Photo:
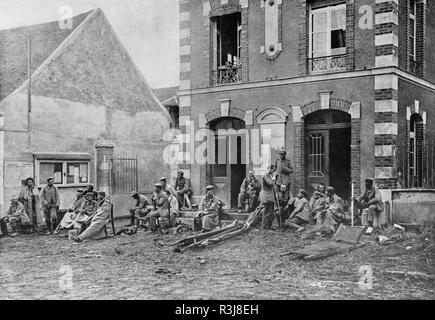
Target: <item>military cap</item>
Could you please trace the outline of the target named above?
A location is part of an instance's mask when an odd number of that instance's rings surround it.
[[[166,177],[162,177],[161,176],[160,181],[165,181],[166,183],[167,179]]]
[[[155,183],[154,186],[157,187],[161,188],[164,186],[160,183]]]
[[[213,190],[214,188],[214,186],[212,185],[208,185],[207,187],[206,185],[206,190]]]
[[[130,195],[130,197],[133,197],[139,194],[138,193],[137,191],[132,191]]]
[[[303,189],[300,189],[299,191],[305,198],[308,194],[307,191]]]
[[[371,178],[367,178],[366,177],[365,182],[369,182],[373,183],[375,181]]]
[[[327,191],[335,192],[335,191],[334,187],[329,186],[326,188],[326,192]]]
[[[283,148],[281,148],[279,152],[281,155],[281,153],[285,153],[286,155],[286,150]]]
[[[185,171],[180,170],[176,172],[179,174],[182,174],[183,176],[184,172]]]
[[[84,195],[86,196],[90,196],[89,195],[93,197],[94,195],[94,193],[92,192],[88,192]]]
[[[76,192],[78,193],[82,193],[85,191],[82,189],[77,189]]]

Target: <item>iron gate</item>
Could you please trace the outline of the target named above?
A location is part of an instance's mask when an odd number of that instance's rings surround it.
[[[111,187],[111,194],[128,194],[134,190],[138,190],[138,163],[137,158],[133,157],[125,156],[118,156],[111,159],[111,173],[110,175],[111,179],[110,183]]]

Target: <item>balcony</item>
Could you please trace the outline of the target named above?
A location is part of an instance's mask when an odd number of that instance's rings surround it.
[[[342,54],[340,55],[327,56],[312,58],[308,59],[309,72],[312,74],[319,73],[331,72],[340,71],[346,70],[346,54]]]
[[[235,65],[228,63],[225,65],[221,66],[214,70],[212,70],[212,85],[220,85],[225,84],[236,83],[241,81],[241,64]]]

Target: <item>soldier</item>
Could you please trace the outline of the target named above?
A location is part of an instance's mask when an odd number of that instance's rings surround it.
[[[78,214],[81,207],[85,201],[84,193],[82,189],[78,189],[76,192],[76,199],[72,207],[67,210],[66,211],[62,219],[53,234],[58,234],[61,229],[69,229],[73,227],[74,225],[74,221]]]
[[[265,229],[271,229],[274,217],[274,212],[275,200],[274,187],[276,180],[276,169],[275,165],[268,166],[268,170],[267,174],[262,177],[262,187],[260,193],[260,200],[263,206],[262,221],[262,227]]]
[[[174,188],[169,184],[167,182],[167,178],[165,177],[161,177],[160,180],[160,182],[162,186],[162,191],[166,191],[167,190],[174,196],[176,196],[176,192]]]
[[[319,184],[316,191],[314,191],[313,195],[310,200],[310,206],[311,218],[315,221],[317,221],[317,217],[320,213],[324,211],[326,204],[325,186],[323,183],[319,183]]]
[[[304,231],[304,226],[310,222],[309,202],[307,199],[307,193],[304,189],[300,189],[295,200],[294,204],[295,208],[288,218],[285,222],[285,225],[297,229],[297,231]]]
[[[202,223],[202,232],[210,231],[216,228],[219,224],[219,215],[222,208],[225,204],[214,194],[212,185],[210,185],[206,187],[207,194],[203,198],[199,206],[200,211],[197,218],[201,219]]]
[[[365,179],[365,190],[363,195],[357,198],[357,197],[354,198],[356,207],[361,210],[366,210],[367,214],[368,226],[373,228],[373,223],[375,218],[379,218],[379,214],[380,215],[384,209],[384,204],[381,198],[380,190],[374,185],[374,180],[370,178]]]
[[[150,228],[153,232],[157,230],[158,222],[159,217],[167,218],[169,211],[168,206],[169,208],[169,203],[167,193],[163,190],[163,186],[161,183],[157,183],[153,186],[155,186],[155,191],[152,196],[151,200],[153,207],[154,205],[154,210],[147,215],[144,220],[149,220]]]
[[[78,237],[74,236],[72,238],[73,241],[80,242],[90,239],[100,239],[106,237],[104,230],[105,225],[109,222],[112,205],[109,199],[107,199],[104,191],[98,191],[98,204],[97,208],[95,212],[92,216],[90,220],[90,224]]]
[[[30,220],[30,223],[36,226],[40,213],[40,196],[38,190],[35,186],[34,178],[29,176],[26,180],[26,185],[21,191],[19,196],[19,200],[24,206],[27,214]]]
[[[179,207],[182,208],[183,204],[187,204],[187,209],[191,210],[191,205],[190,198],[188,198],[192,195],[192,191],[190,187],[190,181],[184,177],[184,172],[180,170],[180,171],[177,172],[177,177],[175,181],[174,187],[179,204]],[[185,203],[183,203],[184,199]]]
[[[255,207],[260,189],[260,184],[259,180],[255,176],[255,170],[249,170],[249,176],[244,179],[242,183],[240,188],[240,192],[238,196],[238,212],[241,213],[243,208],[243,203],[248,200],[249,206],[248,212],[251,212]]]
[[[335,194],[335,191],[333,187],[329,186],[326,190],[326,203],[325,210],[318,214],[317,219],[316,225],[325,227],[331,229],[331,231],[335,231],[338,227],[340,223],[344,221],[344,215],[343,200],[339,196]]]
[[[56,228],[57,218],[57,213],[59,209],[60,203],[60,197],[58,189],[54,184],[54,179],[51,177],[47,179],[47,185],[42,188],[41,196],[42,208],[44,213],[45,221],[48,230],[47,235],[51,235]]]
[[[2,234],[5,235],[8,233],[8,224],[12,232],[10,236],[14,237],[18,235],[18,224],[29,224],[30,222],[29,218],[25,211],[24,205],[18,201],[18,196],[12,196],[11,199],[11,204],[7,212],[6,211],[6,216],[0,219],[0,226]]]
[[[140,194],[136,191],[133,191],[130,196],[134,199],[136,200],[136,202],[135,207],[131,208],[130,211],[130,224],[133,225],[139,225],[139,220],[135,217],[144,217],[151,211],[152,207],[151,208],[151,203],[148,198],[144,195]]]
[[[281,185],[286,185],[287,191],[288,192],[290,192],[291,181],[290,180],[290,176],[293,172],[293,168],[292,168],[290,160],[286,158],[286,152],[283,147],[279,152],[280,156],[280,157],[276,162],[275,167],[276,165],[276,172],[278,176],[277,177],[276,184],[280,186]]]
[[[92,217],[96,211],[98,206],[98,202],[94,199],[94,192],[87,192],[84,197],[84,200],[79,210],[77,215],[74,220],[74,228],[81,229],[82,232],[90,223],[92,218]]]

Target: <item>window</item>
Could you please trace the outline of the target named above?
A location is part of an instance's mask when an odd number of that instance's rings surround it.
[[[257,118],[258,120],[260,131],[260,149],[261,155],[265,160],[259,168],[254,168],[256,171],[256,175],[261,175],[266,174],[267,166],[272,163],[277,159],[279,150],[285,147],[285,128],[286,114],[281,109],[275,108],[271,108],[260,113]]]
[[[409,175],[408,179],[411,187],[421,187],[423,182],[422,180],[423,170],[423,151],[424,147],[423,142],[423,122],[422,117],[418,114],[413,114],[410,119],[409,146],[409,169],[408,173]]]
[[[240,69],[241,43],[241,34],[242,30],[241,23],[241,15],[240,11],[235,13],[219,16],[212,18],[212,22],[214,26],[213,51],[213,84],[222,84],[234,82],[238,82],[240,79],[239,67]]]
[[[316,9],[312,9],[310,13],[310,44],[309,48],[310,54],[309,59],[311,62],[311,71],[316,71],[339,70],[345,68],[345,61],[344,56],[346,52],[346,5],[343,4]]]
[[[88,184],[90,181],[90,156],[86,155],[76,155],[76,159],[73,157],[59,154],[61,155],[35,155],[36,182],[40,185],[45,185],[48,177],[53,177],[55,185],[62,186]]]
[[[409,53],[411,60],[415,61],[416,59],[416,1],[414,0],[410,0],[409,3],[410,3],[409,22],[410,27],[409,36],[409,40],[410,46]]]

